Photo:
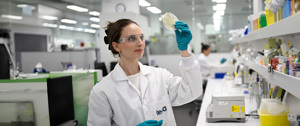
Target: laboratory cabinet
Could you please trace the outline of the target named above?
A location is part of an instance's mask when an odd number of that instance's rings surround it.
[[[61,124],[65,122],[73,119],[78,121],[78,126],[83,126],[87,125],[88,107],[89,96],[90,92],[93,87],[99,80],[97,76],[97,71],[89,72],[56,72],[44,74],[32,75],[33,74],[22,75],[22,78],[16,79],[8,79],[0,80],[0,125],[13,125],[22,124],[30,126],[47,126]]]

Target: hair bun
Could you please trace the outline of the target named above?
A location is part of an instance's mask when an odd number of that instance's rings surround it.
[[[105,44],[109,44],[108,37],[106,36],[105,35],[104,40]]]
[[[109,29],[106,29],[105,32],[107,36],[109,32]]]

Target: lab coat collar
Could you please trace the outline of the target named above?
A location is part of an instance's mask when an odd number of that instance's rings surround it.
[[[140,84],[141,91],[140,93],[137,89],[137,91],[140,95],[141,92],[141,97],[144,98],[146,93],[147,88],[149,83],[148,77],[146,77],[149,73],[150,75],[150,69],[146,66],[139,62],[140,72],[141,73]],[[119,64],[121,62],[117,62],[119,63],[117,64],[112,72],[113,78],[117,81],[123,81],[128,80],[128,78],[126,74]]]
[[[114,79],[118,81],[128,80],[127,76],[123,69],[121,67],[119,63],[120,63],[119,61],[112,72]],[[145,76],[150,73],[150,72],[149,68],[148,68],[141,63],[139,61],[140,73],[144,76]]]

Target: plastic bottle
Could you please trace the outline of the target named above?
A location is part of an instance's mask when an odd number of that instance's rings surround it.
[[[266,15],[262,13],[261,15],[260,13],[260,28],[264,28],[263,27],[267,26],[267,24]]]
[[[289,70],[289,61],[287,61],[286,64],[286,73],[288,76],[290,71]]]

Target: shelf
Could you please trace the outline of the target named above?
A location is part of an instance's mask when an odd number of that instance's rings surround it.
[[[293,34],[295,34],[300,33],[300,13],[299,13],[295,15],[294,15],[280,21],[273,24],[260,29],[256,31],[252,32],[245,36],[232,41],[233,45],[234,44],[242,43],[267,38],[286,35]]]
[[[250,68],[251,68],[257,72],[265,78],[266,78],[267,81],[271,83],[279,86],[295,96],[300,99],[300,78],[298,78],[275,71],[273,73],[269,73],[267,69],[268,68],[264,66],[254,62],[255,61],[247,60],[246,59],[245,64]]]

